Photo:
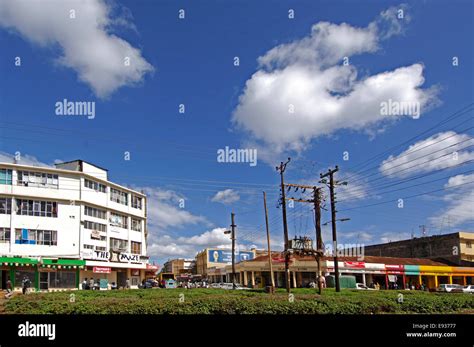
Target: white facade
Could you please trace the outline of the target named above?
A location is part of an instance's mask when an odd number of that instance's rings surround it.
[[[48,168],[16,164],[0,163],[0,208],[2,203],[6,207],[0,210],[0,231],[3,231],[3,240],[0,232],[0,256],[9,257],[38,257],[86,260],[86,265],[116,268],[145,269],[147,264],[146,248],[146,196],[140,192],[129,189],[108,181],[107,170],[79,160],[72,162],[57,164],[55,168]],[[10,236],[8,241],[4,232],[9,229]],[[7,211],[7,204],[10,199],[11,211]]]

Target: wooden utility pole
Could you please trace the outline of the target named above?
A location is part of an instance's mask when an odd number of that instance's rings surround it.
[[[282,197],[281,195],[282,200],[281,201],[283,218],[284,240],[285,264],[285,275],[286,289],[289,294],[291,290],[290,281],[290,275],[289,266],[290,256],[288,248],[289,248],[288,232],[286,210],[286,201],[285,190],[284,177],[284,173],[286,166],[290,161],[289,157],[286,163],[281,162],[280,165],[276,167],[276,170],[280,172],[281,182],[281,191]]]
[[[314,187],[313,190],[313,199],[315,215],[315,221],[316,241],[317,259],[318,276],[317,280],[318,284],[318,289],[320,296],[322,293],[322,285],[321,278],[322,274],[321,267],[321,257],[323,250],[321,224],[321,192],[320,188]]]
[[[322,284],[320,280],[322,275],[321,266],[321,258],[323,254],[323,248],[321,226],[321,201],[322,199],[321,188],[315,186],[311,186],[296,184],[285,184],[285,186],[304,190],[309,189],[313,189],[313,199],[305,199],[287,198],[290,200],[306,203],[314,203],[315,219],[316,241],[316,252],[313,253],[315,256],[317,264],[317,278],[319,293],[321,296],[322,292]]]
[[[330,192],[331,210],[331,215],[332,221],[331,219],[332,228],[333,244],[334,262],[335,276],[336,292],[340,292],[340,285],[339,272],[337,250],[337,244],[336,221],[335,197],[334,192],[334,175],[339,169],[337,165],[333,170],[329,169],[327,173],[319,175],[322,178],[329,176],[330,180],[329,185]]]
[[[274,288],[275,286],[273,269],[272,262],[271,248],[270,237],[269,225],[268,218],[268,212],[266,202],[266,192],[263,192],[264,203],[265,215],[266,228],[267,238],[268,258],[271,280],[271,285],[272,287],[270,292],[273,293]]]
[[[231,230],[232,250],[232,281],[233,289],[236,289],[235,276],[235,239],[236,241],[235,232],[235,227],[236,227],[234,219],[235,215],[232,211],[231,216]]]

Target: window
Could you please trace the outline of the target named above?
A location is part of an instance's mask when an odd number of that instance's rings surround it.
[[[57,202],[45,201],[29,200],[17,199],[17,213],[20,215],[38,216],[47,217],[57,217]]]
[[[127,216],[126,216],[114,213],[111,213],[110,216],[110,224],[114,226],[120,227],[126,229],[128,228],[128,222],[127,224],[128,218]]]
[[[96,246],[96,250],[99,251],[106,251],[106,247]]]
[[[137,219],[131,218],[131,229],[137,231],[141,232],[141,224],[142,226],[141,220]]]
[[[142,207],[142,198],[138,196],[134,195],[132,195],[132,198],[131,203],[133,208],[140,209],[141,211]]]
[[[121,252],[126,252],[128,248],[128,241],[114,238],[110,238],[110,249],[114,251]]]
[[[10,241],[10,228],[1,227],[0,230],[0,243],[9,243]]]
[[[85,249],[94,249],[94,246],[92,245],[84,244],[83,247]]]
[[[4,184],[11,185],[12,183],[12,170],[8,169],[0,169],[0,184]]]
[[[18,185],[37,187],[41,187],[58,188],[58,175],[38,172],[18,171]]]
[[[84,221],[84,228],[86,229],[105,232],[106,230],[106,225],[104,224],[88,221]]]
[[[128,205],[128,194],[119,190],[112,188],[110,190],[110,200],[124,205]]]
[[[102,184],[91,180],[85,179],[84,182],[84,186],[93,190],[104,193],[106,192],[106,186]]]
[[[35,274],[35,270],[24,271],[18,270],[19,271],[15,271],[15,279],[14,283],[15,287],[22,287],[22,283],[25,278],[29,279],[30,283],[30,288],[35,288],[36,284],[35,278],[36,278]]]
[[[92,217],[103,219],[106,219],[106,211],[99,209],[87,206],[85,206],[85,215]]]
[[[134,254],[141,254],[141,244],[140,242],[136,242],[132,241],[131,244],[131,253]]]
[[[466,248],[472,248],[472,243],[470,241],[466,241]]]
[[[11,214],[11,198],[0,198],[0,214]]]
[[[75,288],[76,286],[76,272],[74,271],[58,271],[56,272],[49,272],[49,288]]]
[[[50,230],[20,229],[15,229],[15,244],[31,244],[36,245],[57,246],[57,231]]]

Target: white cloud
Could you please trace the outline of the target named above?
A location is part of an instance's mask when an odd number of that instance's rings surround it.
[[[380,242],[382,243],[386,243],[404,240],[410,239],[411,238],[411,234],[406,232],[385,232],[381,234],[380,238]]]
[[[143,190],[147,197],[147,210],[149,226],[157,233],[171,227],[182,227],[186,225],[193,225],[201,223],[209,223],[204,216],[198,216],[193,214],[185,208],[185,197],[171,190],[166,190],[156,187],[138,187],[134,186],[133,189],[139,190]]]
[[[391,155],[387,159],[383,161],[380,167],[380,172],[389,177],[406,177],[415,173],[427,172],[452,167],[469,160],[474,160],[474,151],[470,151],[464,148],[474,145],[474,139],[470,136],[466,134],[458,134],[453,131],[448,131],[433,135],[408,147],[408,149],[396,156]]]
[[[225,190],[217,192],[211,200],[211,201],[216,202],[218,202],[224,204],[231,204],[239,200],[240,198],[239,193],[232,189],[225,189]]]
[[[197,253],[203,249],[213,247],[227,248],[231,247],[231,241],[229,235],[224,234],[225,228],[215,228],[196,235],[185,237],[182,236],[175,238],[169,235],[165,235],[157,237],[149,244],[148,251],[149,255],[161,258],[172,257],[188,257],[193,258]]]
[[[60,65],[71,68],[77,72],[79,80],[89,85],[97,96],[101,98],[107,97],[122,86],[133,85],[142,82],[145,74],[153,71],[153,67],[142,57],[141,51],[112,33],[112,27],[117,26],[134,27],[126,16],[112,17],[113,8],[111,1],[95,0],[82,1],[78,0],[59,1],[53,0],[34,1],[28,0],[2,0],[0,4],[0,26],[17,32],[32,43],[45,47],[59,47],[62,55],[56,60]],[[70,10],[75,10],[75,19],[70,18]],[[124,62],[127,56],[130,60],[130,65],[126,66]]]
[[[332,134],[341,129],[348,129],[375,133],[373,129],[376,125],[386,124],[405,115],[391,116],[381,115],[380,107],[381,103],[390,99],[407,102],[418,102],[423,111],[434,104],[436,100],[436,89],[420,89],[424,82],[423,65],[418,63],[358,79],[356,67],[352,65],[342,66],[342,58],[364,53],[373,53],[378,50],[380,41],[402,31],[401,20],[394,18],[394,9],[390,9],[365,28],[357,28],[345,23],[339,24],[321,22],[314,25],[310,35],[302,39],[275,47],[259,58],[260,69],[247,81],[232,118],[234,125],[245,132],[248,136],[247,142],[259,144],[275,154],[291,151],[301,152],[308,146],[312,139]],[[267,152],[267,157],[273,156]]]
[[[52,165],[42,162],[35,157],[31,155],[26,154],[22,154],[20,153],[18,157],[18,160],[14,161],[16,156],[5,152],[0,152],[0,162],[9,163],[16,163],[20,165],[38,166],[41,167],[52,167]]]
[[[461,225],[465,223],[474,221],[474,174],[466,175],[462,174],[451,177],[445,185],[445,188],[450,188],[451,193],[449,193],[443,198],[445,205],[442,210],[428,220],[433,224],[442,227],[446,225],[453,227]]]

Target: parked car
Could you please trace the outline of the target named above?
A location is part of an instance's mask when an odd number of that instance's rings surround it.
[[[436,290],[436,291],[441,292],[453,293],[457,292],[458,293],[462,293],[463,291],[463,286],[456,284],[440,284]]]
[[[466,287],[465,285],[463,289],[462,289],[464,293],[468,293],[473,294],[474,292],[474,285],[466,285]]]
[[[363,290],[374,290],[374,289],[369,287],[362,283],[356,283],[356,288],[354,289]]]
[[[210,286],[210,288],[219,289],[220,289],[222,284],[220,283],[211,283]]]

